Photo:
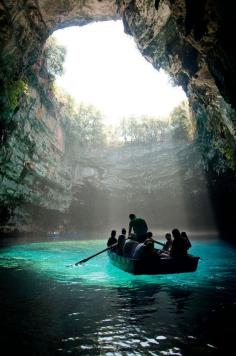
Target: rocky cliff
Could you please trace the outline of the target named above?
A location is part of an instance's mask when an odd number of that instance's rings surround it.
[[[131,0],[103,1],[93,0],[84,1],[72,0],[67,1],[39,0],[0,0],[0,23],[1,27],[0,40],[0,84],[1,90],[0,97],[1,115],[0,119],[1,201],[1,226],[35,229],[44,226],[44,218],[50,213],[53,220],[68,210],[72,203],[71,172],[65,159],[66,124],[53,98],[47,83],[46,73],[42,71],[42,48],[47,38],[54,30],[72,25],[85,25],[90,22],[123,18],[124,30],[133,36],[143,56],[157,68],[164,68],[171,76],[174,83],[182,86],[187,94],[197,129],[196,140],[201,148],[204,159],[203,165],[208,174],[212,195],[218,218],[224,215],[232,215],[230,205],[234,201],[235,193],[235,101],[236,66],[233,49],[234,19],[233,2],[223,3],[219,0],[161,0],[157,1]],[[235,225],[230,218],[230,226]]]
[[[76,230],[83,228],[119,228],[127,222],[127,215],[134,210],[138,215],[145,216],[150,228],[169,229],[174,226],[181,226],[186,229],[203,230],[213,230],[217,229],[208,189],[208,183],[204,172],[202,158],[196,145],[192,143],[183,142],[175,142],[171,139],[161,143],[149,144],[134,144],[128,143],[120,146],[99,148],[86,150],[74,160],[73,165],[75,169],[72,179],[73,191],[73,201],[67,214],[68,226]]]
[[[59,213],[64,212],[69,208],[71,201],[71,175],[64,160],[65,150],[65,138],[66,132],[62,118],[59,114],[58,104],[53,98],[49,88],[49,82],[40,76],[37,65],[28,72],[28,86],[23,97],[16,98],[19,106],[10,121],[8,126],[2,129],[2,144],[0,156],[0,169],[1,181],[0,196],[1,206],[0,210],[1,218],[1,224],[3,231],[11,230],[15,228],[25,231],[42,229],[47,216],[47,227],[51,218],[51,225],[58,224]]]

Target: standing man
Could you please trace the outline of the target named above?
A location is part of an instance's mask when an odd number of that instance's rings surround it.
[[[147,237],[147,235],[148,227],[144,219],[140,218],[135,216],[135,214],[130,214],[129,216],[130,220],[129,227],[129,235],[130,235],[132,231],[132,229],[136,236],[136,240],[141,243],[142,242],[144,242]]]

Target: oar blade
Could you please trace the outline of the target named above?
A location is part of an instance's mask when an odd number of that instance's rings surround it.
[[[99,255],[104,252],[109,250],[117,245],[117,244],[118,243],[114,244],[93,255],[87,258],[75,263],[74,265],[73,263],[73,266],[77,266],[82,264],[86,262],[94,257],[98,256]]]
[[[84,264],[86,261],[87,260],[83,260],[74,264],[76,266]]]

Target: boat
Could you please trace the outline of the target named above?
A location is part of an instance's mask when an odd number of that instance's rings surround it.
[[[118,255],[113,251],[109,249],[108,254],[109,258],[112,264],[120,269],[133,274],[138,275],[144,274],[148,275],[163,274],[170,274],[179,273],[192,272],[196,271],[200,257],[197,257],[189,254],[183,257],[178,257],[164,256],[164,255],[160,257],[158,256],[143,260],[130,258]]]

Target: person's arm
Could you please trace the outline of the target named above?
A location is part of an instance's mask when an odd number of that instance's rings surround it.
[[[131,220],[129,224],[129,228],[128,237],[131,233],[132,229],[132,225],[131,222],[132,224]]]
[[[187,245],[188,249],[192,247],[191,243],[187,235],[186,234]]]
[[[147,231],[148,231],[148,227],[146,221],[144,219],[144,224]]]

